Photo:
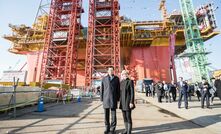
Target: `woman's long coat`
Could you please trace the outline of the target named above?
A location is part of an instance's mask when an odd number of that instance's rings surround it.
[[[134,85],[133,81],[128,78],[127,79],[120,82],[120,92],[121,90],[120,99],[120,109],[123,109],[121,110],[126,111],[131,110],[130,106],[129,106],[131,102],[135,107],[134,102]]]

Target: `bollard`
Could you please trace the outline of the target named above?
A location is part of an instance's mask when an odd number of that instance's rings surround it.
[[[44,110],[44,106],[43,97],[41,96],[38,102],[38,107],[37,111],[39,112],[43,112]]]
[[[81,99],[80,94],[77,98],[77,102],[80,103],[81,101]]]

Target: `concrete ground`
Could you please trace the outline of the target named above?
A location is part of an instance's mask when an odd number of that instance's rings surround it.
[[[221,102],[218,97],[214,99],[214,105],[211,105],[209,109],[207,108],[202,109],[201,106],[201,102],[196,99],[198,98],[194,97],[193,96],[191,101],[189,101],[188,106],[190,108],[186,109],[184,107],[184,102],[182,102],[181,109],[178,109],[178,102],[166,103],[164,98],[163,100],[163,103],[159,103],[157,102],[157,98],[147,97],[143,94],[141,93],[137,93],[137,97],[138,96],[145,100],[153,105],[168,111],[173,113],[179,117],[183,118],[184,120],[188,120],[205,128],[213,132],[214,133],[221,134]]]
[[[18,115],[16,119],[4,117],[0,117],[0,133],[2,134],[6,133],[37,134],[41,134],[45,133],[52,134],[54,133],[59,134],[65,133],[72,134],[102,134],[104,130],[104,117],[102,105],[100,101],[95,99],[92,100],[86,99],[80,103],[76,103],[64,104],[60,103],[56,104],[45,104],[46,111],[41,113],[35,112],[36,106],[28,108],[22,110],[18,110]],[[133,123],[133,134],[150,134],[154,133],[167,134],[193,134],[197,133],[204,134],[213,134],[217,133],[205,127],[190,120],[180,117],[169,110],[162,108],[156,103],[155,104],[155,99],[146,98],[143,94],[136,94],[137,101],[136,108],[132,113]],[[117,109],[117,118],[118,122],[117,127],[117,133],[123,131],[124,126],[121,111]],[[180,112],[187,111],[184,109],[180,109]],[[171,103],[170,106],[175,105],[175,103]],[[202,113],[198,113],[199,115]],[[147,100],[148,102],[144,101]]]

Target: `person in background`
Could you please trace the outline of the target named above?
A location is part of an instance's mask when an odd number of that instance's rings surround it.
[[[200,101],[201,95],[201,91],[199,87],[199,83],[197,81],[194,86],[194,89],[198,99],[198,101]]]
[[[150,96],[150,88],[148,84],[143,83],[143,85],[145,89],[145,93],[147,97]]]
[[[134,99],[134,85],[133,81],[129,79],[128,72],[129,71],[123,70],[121,74],[120,91],[120,108],[122,111],[123,118],[124,120],[125,130],[120,134],[131,134],[132,128],[132,120],[131,113],[134,108],[135,108]]]
[[[187,88],[187,93],[189,101],[191,101],[191,89],[190,91],[191,86],[188,80],[185,80],[185,83],[187,83],[188,89]]]
[[[153,81],[150,86],[151,94],[151,95],[154,99],[155,95],[155,83]]]
[[[62,103],[65,104],[64,97],[65,93],[66,95],[66,90],[61,88],[58,88],[60,89],[56,92],[57,102],[57,104],[60,100],[64,102]]]
[[[171,100],[170,91],[168,87],[168,85],[164,80],[163,83],[163,90],[164,88],[166,102],[168,102],[168,99],[171,104]]]
[[[210,106],[209,102],[209,98],[210,94],[209,91],[211,87],[210,86],[208,82],[204,77],[202,80],[201,91],[202,95],[201,100],[201,108],[204,108],[204,103],[206,98],[206,107],[209,108],[209,104]]]
[[[221,101],[221,74],[215,81],[215,85],[216,89],[217,97],[219,97]]]
[[[211,78],[211,87],[209,91],[211,95],[210,100],[210,104],[213,105],[213,101],[215,96],[216,89],[215,84],[215,78]]]
[[[96,92],[97,95],[100,95],[100,91],[101,93],[100,88],[102,87],[99,86],[95,89],[97,89]]]
[[[115,131],[117,123],[117,118],[116,114],[117,104],[120,98],[120,82],[118,77],[114,75],[114,69],[113,67],[109,67],[107,73],[109,74],[103,78],[101,84],[101,93],[100,98],[103,103],[104,112],[105,118],[105,129],[104,133],[107,134],[109,134],[109,132],[114,133],[115,133]],[[110,122],[110,110],[111,112],[111,125]]]
[[[169,90],[172,95],[172,98],[175,103],[176,100],[176,96],[177,94],[176,89],[177,91],[177,87],[173,80],[172,80],[170,84],[169,85]]]
[[[195,95],[194,94],[195,89],[193,88],[195,88],[194,84],[190,83],[192,84],[189,84],[189,94],[190,100],[191,102],[191,97]]]
[[[162,98],[164,90],[163,92],[164,88],[163,90],[163,84],[160,80],[156,85],[155,88],[156,86],[156,91],[158,99],[158,102],[161,103],[162,103]]]
[[[186,82],[184,80],[183,82],[183,77],[180,77],[179,79],[179,83],[178,81],[177,85],[179,92],[178,109],[179,108],[181,108],[181,104],[182,98],[184,95],[185,109],[188,109],[188,86]]]

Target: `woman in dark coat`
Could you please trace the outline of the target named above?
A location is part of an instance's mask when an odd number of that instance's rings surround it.
[[[125,129],[123,133],[120,134],[131,134],[132,128],[132,122],[131,113],[134,108],[135,108],[134,99],[134,85],[133,81],[128,78],[128,72],[125,70],[123,70],[121,74],[121,78],[122,80],[120,84],[121,93],[120,96],[120,108],[122,111],[124,121]]]
[[[160,103],[162,103],[162,98],[164,93],[163,84],[163,83],[159,81],[156,85],[156,90],[159,104]]]
[[[209,105],[210,92],[209,91],[211,87],[207,80],[205,79],[203,79],[201,89],[202,96],[201,99],[201,108],[204,108],[204,103],[206,98],[206,107],[209,108],[210,103]]]

